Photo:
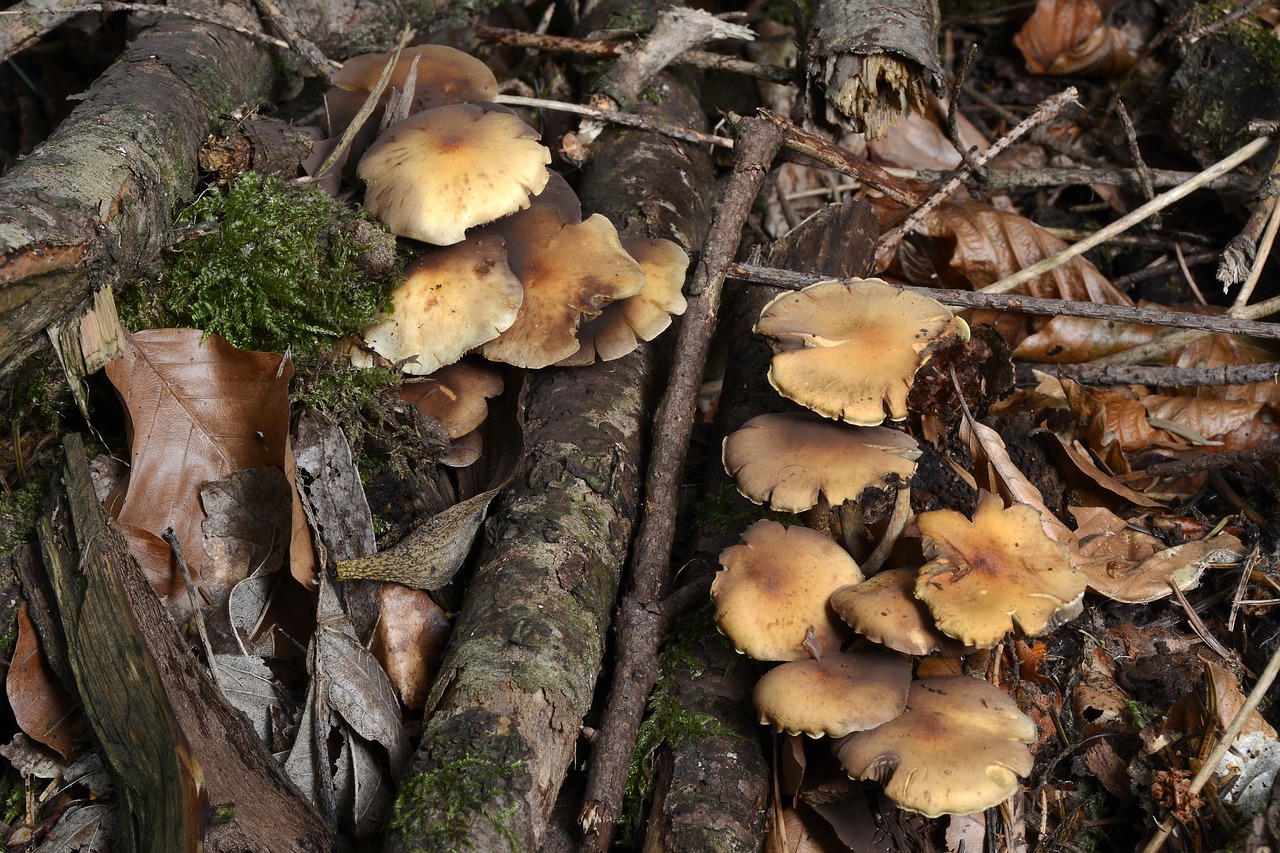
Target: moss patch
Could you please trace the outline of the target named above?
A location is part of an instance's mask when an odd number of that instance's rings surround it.
[[[466,755],[408,779],[403,786],[397,799],[391,827],[417,841],[414,850],[429,851],[476,849],[469,828],[471,818],[478,813],[515,850],[519,850],[519,839],[507,823],[517,808],[515,803],[500,811],[493,810],[490,800],[494,787],[516,776],[524,766],[523,760],[498,764],[483,756]]]

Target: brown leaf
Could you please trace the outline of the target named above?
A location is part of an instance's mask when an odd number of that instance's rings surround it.
[[[375,629],[370,650],[386,672],[394,688],[407,708],[416,710],[423,707],[431,680],[437,671],[450,630],[450,625],[443,611],[427,593],[394,583],[383,583],[381,590],[381,617]]]
[[[278,355],[241,351],[215,335],[205,340],[197,329],[147,330],[130,336],[125,354],[107,366],[106,372],[127,407],[132,444],[130,474],[116,516],[127,532],[145,531],[156,538],[172,527],[196,579],[211,568],[200,531],[203,519],[199,490],[204,481],[223,479],[238,469],[269,466],[284,470],[289,411],[287,389],[293,366]],[[143,560],[150,579],[175,576],[175,569]],[[166,592],[163,582],[156,590]]]
[[[74,698],[57,680],[41,649],[40,639],[30,618],[26,601],[22,599],[17,616],[17,637],[6,681],[7,696],[19,727],[31,738],[59,753],[64,758],[68,758],[83,734],[84,719]]]
[[[1128,70],[1135,61],[1126,36],[1120,29],[1103,25],[1103,12],[1093,0],[1039,0],[1034,13],[1015,37],[1014,42],[1022,53],[1030,73],[1060,76],[1075,75],[1119,75]]]

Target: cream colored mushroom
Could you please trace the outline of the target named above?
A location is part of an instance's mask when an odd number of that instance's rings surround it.
[[[498,94],[498,83],[491,70],[480,60],[462,51],[442,45],[420,45],[403,49],[392,72],[388,88],[404,91],[411,68],[417,63],[413,111],[448,104],[493,102]],[[341,90],[363,95],[371,93],[393,53],[371,53],[351,57],[331,78],[332,84]]]
[[[751,419],[724,440],[722,455],[725,470],[735,478],[740,493],[756,504],[767,502],[776,511],[799,513],[816,506],[820,492],[832,506],[857,498],[866,488],[886,486],[889,478],[910,479],[921,452],[915,440],[902,431],[883,427],[843,427],[808,412],[765,414]]]
[[[400,398],[441,423],[450,439],[457,439],[477,429],[488,416],[488,399],[501,394],[503,389],[502,377],[495,368],[481,363],[459,362],[441,368],[422,381],[406,383],[399,390]]]
[[[872,278],[820,282],[798,291],[781,294],[765,307],[754,330],[767,338],[775,353],[769,371],[769,381],[782,395],[826,417],[862,426],[879,425],[884,419],[903,420],[907,415],[906,400],[917,370],[928,361],[933,351],[946,342],[968,339],[968,325],[936,301]]]
[[[962,643],[942,633],[937,627],[926,605],[914,597],[914,593],[918,572],[913,567],[885,570],[858,584],[840,588],[832,596],[831,605],[845,623],[866,638],[896,651],[916,655],[941,654],[954,657],[973,651]]]
[[[540,144],[538,132],[515,116],[464,103],[427,109],[391,126],[371,145],[359,162],[357,173],[367,186],[364,205],[394,234],[445,246],[463,241],[467,229],[528,208],[530,196],[538,194],[547,185],[550,150]]]
[[[762,725],[773,725],[777,730],[817,738],[824,735],[837,738],[878,726],[898,716],[905,708],[911,677],[910,661],[905,656],[884,650],[827,655],[818,660],[793,660],[773,668],[760,679],[754,690],[754,702]]]

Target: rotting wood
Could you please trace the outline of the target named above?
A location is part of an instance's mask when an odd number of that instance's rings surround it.
[[[117,526],[107,518],[94,494],[82,441],[73,433],[65,442],[66,460],[48,512],[38,528],[78,696],[116,779],[131,849],[169,853],[176,850],[326,851],[332,849],[332,837],[320,818],[284,776],[239,712],[227,705],[182,640],[171,619],[137,567]]]
[[[658,341],[621,360],[587,367],[532,373],[525,397],[526,455],[512,487],[498,504],[449,649],[427,705],[432,712],[403,787],[401,828],[392,834],[387,850],[433,849],[445,830],[481,850],[534,850],[542,843],[560,785],[577,747],[582,718],[590,707],[604,654],[605,637],[638,510],[648,419],[663,374],[657,353],[670,345]],[[690,248],[701,244],[710,216],[703,203],[715,189],[712,169],[706,150],[646,132],[609,130],[604,135],[578,189],[586,211],[603,213],[626,234],[666,237]],[[640,110],[694,124],[701,114],[693,93],[660,75],[661,107],[642,103]],[[455,790],[430,797],[432,782],[462,767],[471,768],[465,803]]]
[[[599,736],[593,750],[587,790],[580,822],[593,847],[602,851],[609,846],[622,805],[624,779],[646,699],[657,677],[656,653],[665,629],[659,605],[666,588],[681,477],[699,391],[717,317],[725,272],[735,252],[743,224],[783,139],[775,123],[761,118],[747,118],[737,127],[734,173],[722,197],[689,290],[692,296],[677,337],[675,362],[654,420],[654,443],[646,485],[646,503],[632,557],[632,584],[618,609],[618,648],[614,677]]]

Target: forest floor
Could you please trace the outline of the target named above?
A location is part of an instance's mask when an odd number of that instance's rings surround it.
[[[0,307],[5,313],[0,372],[0,581],[9,597],[0,828],[13,850],[111,850],[152,842],[240,849],[974,851],[1260,850],[1280,846],[1279,714],[1267,695],[1280,649],[1280,383],[1278,300],[1275,121],[1280,118],[1280,16],[1271,5],[1041,0],[1013,5],[944,3],[935,39],[914,59],[915,89],[882,80],[869,99],[920,104],[874,139],[833,125],[819,87],[790,85],[800,44],[821,46],[780,4],[712,8],[729,19],[683,48],[669,71],[628,88],[602,44],[645,37],[655,11],[509,4],[464,30],[434,33],[485,60],[509,104],[537,131],[581,216],[603,213],[626,239],[663,238],[688,252],[687,308],[669,331],[616,360],[530,366],[479,347],[428,379],[353,342],[388,305],[422,244],[386,234],[360,206],[362,185],[341,161],[326,184],[310,179],[342,128],[326,127],[326,82],[306,69],[295,30],[272,68],[270,93],[211,115],[191,184],[154,230],[133,222],[114,273],[112,247],[84,249],[89,288],[45,298],[50,334],[14,333],[33,298],[13,235],[51,192],[28,180],[93,81],[155,25],[207,27],[175,15],[79,12],[0,63]],[[749,660],[708,593],[732,548],[773,521],[817,531],[865,567],[915,570],[982,574],[995,551],[1048,554],[1084,585],[1034,618],[1027,602],[1008,604],[996,630],[958,627],[934,607],[942,651],[913,650],[908,678],[986,680],[1014,703],[1023,759],[931,739],[933,756],[976,751],[977,775],[921,766],[891,749],[851,779],[829,738],[780,733],[758,722],[751,693],[772,664]],[[741,495],[720,457],[723,440],[757,415],[831,407],[776,390],[782,344],[752,331],[776,296],[824,278],[873,277],[937,296],[945,340],[915,345],[908,375],[860,392],[914,448],[910,467],[835,498],[834,462],[812,463],[809,508]],[[1007,784],[986,811],[925,817],[913,787],[970,788],[990,777]],[[994,505],[1031,511],[1032,533],[971,531]],[[870,629],[849,630],[824,603],[835,644],[869,655]],[[823,656],[818,623],[796,641],[770,661]],[[458,427],[447,409],[475,379],[478,418]],[[834,361],[879,363],[865,330]],[[968,557],[938,550],[945,524],[975,540]],[[1023,282],[1013,276],[1084,241],[1081,251]],[[739,59],[741,67],[708,69],[695,48]],[[99,207],[106,222],[136,202],[125,192]],[[581,266],[587,237],[572,237],[565,253]],[[861,4],[909,17],[909,3]],[[1045,583],[1033,559],[1022,582]]]

